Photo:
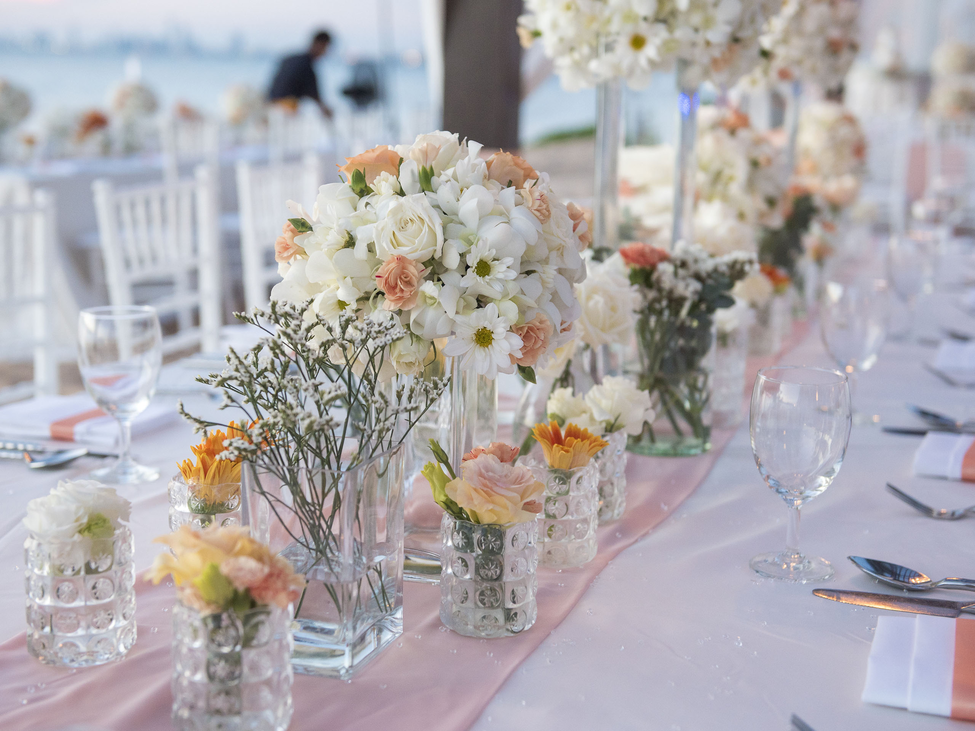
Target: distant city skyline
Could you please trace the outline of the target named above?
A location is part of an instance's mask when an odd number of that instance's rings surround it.
[[[41,34],[50,39],[55,48],[87,47],[120,37],[168,41],[170,48],[188,42],[205,50],[256,49],[278,52],[304,47],[313,29],[325,27],[333,32],[342,53],[374,55],[382,51],[422,50],[420,0],[357,0],[353,4],[331,0],[276,0],[272,5],[263,0],[169,0],[135,3],[130,0],[0,0],[0,38],[25,42]],[[392,35],[392,50],[382,34]]]

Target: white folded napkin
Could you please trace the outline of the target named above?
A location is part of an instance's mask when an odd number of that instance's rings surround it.
[[[928,432],[919,446],[915,456],[913,468],[915,476],[934,477],[953,480],[975,481],[975,435]]]
[[[910,616],[879,616],[868,662],[867,675],[862,698],[865,702],[965,720],[975,720],[975,621],[918,615]]]
[[[119,427],[115,419],[102,412],[86,392],[67,396],[47,396],[13,403],[0,408],[0,438],[26,440],[54,440],[73,441],[89,446],[105,448],[115,448],[119,438]],[[132,436],[152,431],[175,420],[179,416],[172,406],[162,403],[152,403],[132,421]]]
[[[956,371],[971,372],[975,371],[975,342],[966,342],[949,339],[941,342],[935,356],[934,367],[943,371]]]

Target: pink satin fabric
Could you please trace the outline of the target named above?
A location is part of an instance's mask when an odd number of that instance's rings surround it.
[[[406,583],[404,600],[405,630],[401,638],[350,683],[296,675],[293,691],[295,712],[290,731],[399,729],[403,731],[457,731],[469,727],[516,669],[558,626],[613,557],[648,533],[682,503],[706,477],[734,432],[715,432],[711,452],[693,458],[649,458],[630,455],[628,470],[627,510],[622,520],[598,530],[599,552],[594,560],[582,568],[563,571],[539,569],[538,620],[534,627],[519,636],[497,640],[476,640],[443,630],[439,617],[440,589],[435,585]],[[171,613],[175,590],[169,585],[151,586],[140,580],[137,595],[138,641],[127,657],[118,663],[75,671],[44,666],[28,655],[24,633],[0,645],[0,728],[4,731],[49,731],[86,723],[114,731],[166,731],[170,729]],[[774,359],[750,360],[751,374]],[[792,344],[806,333],[802,325],[794,330]]]

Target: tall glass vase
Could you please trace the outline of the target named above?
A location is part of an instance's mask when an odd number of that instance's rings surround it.
[[[286,558],[306,577],[307,585],[295,607],[293,667],[298,673],[348,679],[395,640],[403,629],[403,491],[407,449],[403,445],[350,469],[341,471],[300,464],[260,468],[244,465],[242,486],[242,512],[253,536]]]
[[[679,241],[693,241],[693,222],[695,197],[697,116],[699,101],[699,73],[695,66],[684,60],[678,60],[677,67],[678,105],[679,117],[679,137],[676,152],[674,191],[673,222],[671,244],[675,245]]]
[[[459,358],[449,358],[450,384],[446,395],[449,400],[448,407],[441,412],[440,441],[453,465],[459,465],[464,454],[477,445],[486,445],[495,440],[497,435],[498,394],[497,381],[477,374],[471,369],[462,369]]]
[[[787,141],[786,171],[789,177],[793,174],[797,161],[797,143],[800,115],[802,88],[801,81],[794,80],[787,87],[787,100],[785,116],[785,129]]]
[[[604,249],[611,253],[619,249],[619,233],[620,217],[618,197],[619,184],[618,175],[618,161],[622,135],[622,81],[618,76],[606,81],[600,82],[597,87],[597,111],[593,218],[593,249]]]

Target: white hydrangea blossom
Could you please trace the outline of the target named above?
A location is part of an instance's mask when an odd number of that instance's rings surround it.
[[[0,78],[0,133],[13,128],[27,117],[31,110],[31,97],[26,91],[3,78]]]
[[[158,101],[154,92],[147,86],[139,82],[132,81],[119,84],[111,93],[109,99],[109,106],[113,114],[124,120],[130,120],[152,116],[158,110]]]
[[[764,24],[778,7],[778,0],[526,0],[527,13],[520,18],[518,31],[523,45],[528,46],[537,38],[541,39],[546,55],[551,57],[565,89],[572,90],[592,86],[601,81],[620,76],[635,88],[646,86],[653,71],[670,68],[678,58],[692,63],[698,79],[709,78],[719,84],[732,84],[760,61],[759,37]]]

